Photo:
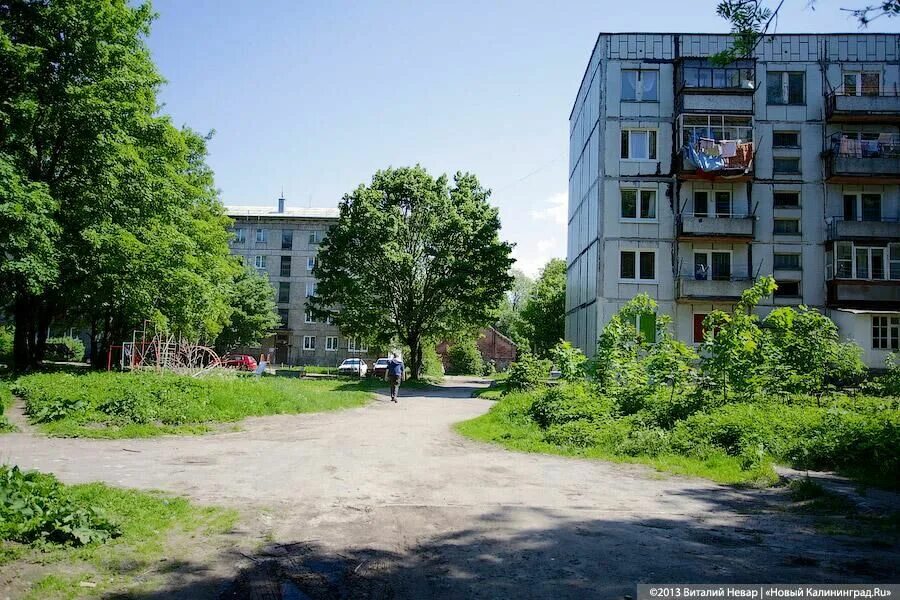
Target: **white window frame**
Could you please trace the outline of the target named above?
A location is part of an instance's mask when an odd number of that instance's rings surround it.
[[[874,246],[854,245],[853,255],[853,269],[854,279],[863,279],[869,281],[886,281],[890,280],[890,274],[889,269],[890,265],[889,256],[889,247],[885,246]],[[866,258],[866,266],[868,273],[868,277],[862,278],[857,277],[857,256],[860,251],[864,251]],[[879,278],[874,278],[874,267],[876,263],[874,259],[874,253],[880,249],[882,256],[882,272],[885,277]]]
[[[317,260],[317,257],[307,257],[307,271],[311,271],[313,270]]]
[[[881,95],[884,83],[881,71],[859,69],[861,70],[844,70],[842,73],[841,84],[841,88],[843,95],[859,97],[863,96],[862,74],[878,76],[878,88],[875,96]],[[855,94],[847,94],[846,78],[853,75],[855,82]]]
[[[246,243],[246,228],[241,227],[234,229],[234,243],[238,244],[242,244]]]
[[[620,74],[620,100],[623,102],[640,102],[644,103],[655,102],[659,102],[660,82],[660,75],[658,69],[621,69]],[[644,99],[644,93],[643,78],[645,74],[653,74],[656,78],[656,83],[655,88],[657,97],[653,98]],[[624,81],[626,74],[635,74],[635,80],[634,84],[635,98],[625,98],[622,92],[624,89]]]
[[[337,352],[339,344],[338,341],[338,336],[325,336],[325,352]]]
[[[316,344],[316,336],[312,335],[304,335],[303,338],[303,350],[308,351],[314,351]]]
[[[309,232],[308,239],[308,243],[311,245],[316,245],[320,243],[321,239],[320,230],[314,230]]]
[[[645,188],[625,187],[620,189],[620,219],[622,222],[637,223],[654,223],[658,222],[658,190],[651,188]],[[623,210],[623,193],[632,191],[635,195],[635,217],[629,217],[624,215]],[[652,194],[653,213],[654,217],[641,217],[643,198],[644,193]]]
[[[871,320],[872,350],[880,350],[895,351],[900,349],[900,316],[884,315],[872,315]]]
[[[656,249],[637,248],[621,248],[619,252],[618,270],[619,282],[626,284],[654,284],[658,283],[658,272],[659,266],[657,258],[658,252]],[[630,252],[635,254],[635,279],[623,278],[621,273],[622,257],[625,252]],[[645,279],[641,278],[640,267],[640,255],[644,253],[653,254],[654,276],[652,279]]]
[[[620,160],[631,162],[659,162],[659,130],[654,128],[626,127],[621,129],[619,142],[620,150]],[[635,146],[632,141],[632,134],[641,133],[646,134],[646,142],[644,146],[647,151],[648,158],[635,158],[631,157],[632,151]],[[622,134],[626,134],[628,141],[628,157],[622,156],[621,139]],[[651,148],[650,143],[651,133],[652,133],[656,143],[652,150],[652,158],[650,153]]]
[[[305,297],[310,298],[316,294],[317,282],[306,282],[305,290],[306,288]]]
[[[886,259],[887,265],[887,276],[888,280],[893,280],[895,281],[900,280],[900,243],[889,243],[887,246],[887,255]],[[896,273],[896,278],[891,274]]]
[[[701,254],[706,256],[706,261],[708,272],[706,279],[700,281],[727,281],[724,279],[714,279],[712,272],[712,253],[716,253],[727,254],[729,257],[729,276],[728,280],[732,280],[734,277],[734,262],[733,251],[729,249],[694,249],[692,257],[694,259],[692,262],[692,269],[694,269],[694,279],[696,280],[696,255]]]
[[[368,347],[360,342],[357,338],[348,338],[348,353],[353,353],[357,354],[362,353],[368,353]]]
[[[315,323],[315,319],[312,316],[311,312],[308,310],[305,311],[305,316],[304,321],[306,324],[310,324]]]
[[[853,221],[863,222],[863,208],[862,199],[863,195],[878,196],[879,200],[879,217],[878,221],[869,221],[872,222],[882,222],[884,219],[884,207],[885,209],[884,195],[879,192],[866,192],[856,191],[854,192],[843,192],[841,196],[841,206],[842,214],[844,211],[844,198],[851,196],[855,197],[855,206],[856,216]],[[843,220],[848,221],[847,215],[843,213]]]
[[[834,262],[832,266],[833,278],[872,281],[899,281],[900,277],[892,277],[892,265],[895,272],[900,276],[900,243],[890,243],[884,246],[857,244],[853,242],[840,241],[835,243],[833,258]],[[874,279],[872,275],[873,271],[873,248],[883,250],[884,262],[884,278]],[[857,271],[857,249],[866,249],[868,277],[864,278],[859,277]],[[851,264],[850,277],[843,277],[839,275],[838,262],[848,260]],[[845,248],[850,247],[850,259],[839,259],[839,248]],[[892,250],[896,252],[897,259],[892,259]]]
[[[254,258],[254,264],[256,269],[261,270],[267,270],[267,255],[256,255]]]
[[[267,243],[267,237],[268,230],[261,228],[257,228],[256,231],[255,238],[257,243]]]
[[[807,104],[806,83],[806,71],[782,71],[774,70],[772,71],[767,71],[766,78],[766,104],[772,106],[803,106]],[[792,74],[798,74],[802,75],[802,102],[798,103],[790,103],[789,84],[789,76]],[[781,102],[770,102],[768,96],[768,78],[769,74],[777,74],[781,75],[782,79],[781,86]]]

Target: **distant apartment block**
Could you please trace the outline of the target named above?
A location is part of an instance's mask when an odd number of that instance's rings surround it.
[[[276,364],[335,366],[347,357],[368,357],[368,348],[358,340],[342,336],[334,323],[314,319],[306,309],[307,298],[315,293],[316,282],[313,273],[319,245],[328,229],[338,221],[338,208],[286,208],[284,199],[279,199],[277,209],[254,206],[232,206],[225,210],[234,221],[231,249],[233,254],[241,256],[244,262],[267,276],[274,290],[281,323],[258,348],[241,350],[256,353],[272,353]]]
[[[599,332],[620,307],[637,293],[646,292],[674,319],[675,333],[684,342],[701,343],[703,318],[713,309],[730,310],[744,289],[761,275],[774,275],[780,289],[759,308],[762,315],[779,306],[803,304],[820,309],[836,322],[843,337],[861,344],[867,365],[882,368],[885,355],[900,348],[900,34],[766,35],[752,57],[721,68],[708,59],[729,45],[727,34],[599,34],[570,116],[569,215],[566,338],[592,356]],[[643,330],[654,332],[654,324],[640,324]]]

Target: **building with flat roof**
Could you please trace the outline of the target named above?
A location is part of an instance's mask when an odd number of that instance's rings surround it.
[[[368,348],[358,340],[342,336],[335,323],[316,320],[306,311],[306,299],[315,293],[316,282],[312,272],[316,263],[319,244],[330,227],[337,222],[339,212],[337,208],[287,208],[282,197],[274,209],[256,206],[233,206],[225,208],[227,213],[234,221],[233,231],[234,235],[230,244],[232,253],[242,257],[245,263],[266,274],[275,291],[278,310],[281,321],[279,327],[256,349],[243,349],[255,353],[271,353],[275,364],[336,366],[347,357],[368,357]]]
[[[882,367],[885,356],[900,346],[900,34],[766,35],[749,58],[723,67],[712,64],[709,57],[729,47],[731,36],[714,34],[606,33],[599,34],[570,115],[569,213],[567,262],[566,339],[593,356],[599,333],[615,312],[637,293],[645,292],[657,300],[661,311],[672,315],[678,339],[700,344],[703,318],[713,309],[730,310],[746,287],[761,275],[775,275],[779,290],[758,307],[762,315],[779,306],[803,304],[820,309],[836,322],[843,337],[858,342],[869,367]],[[651,332],[653,324],[639,324]]]

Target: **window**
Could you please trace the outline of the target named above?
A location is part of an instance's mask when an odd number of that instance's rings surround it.
[[[303,336],[303,350],[315,350],[316,344],[316,336]]]
[[[291,256],[280,256],[280,277],[291,277],[291,263],[292,259]]]
[[[290,282],[279,282],[278,287],[278,303],[288,303],[290,300]]]
[[[894,243],[888,245],[889,251],[889,278],[892,280],[900,280],[900,243]]]
[[[800,223],[799,219],[774,219],[774,235],[800,235]]]
[[[795,270],[801,270],[801,254],[792,254],[774,253],[774,269]]]
[[[738,68],[734,67],[724,68],[714,68],[706,61],[701,62],[693,62],[694,66],[685,66],[683,73],[683,82],[685,87],[692,88],[714,88],[718,89],[735,88],[753,89],[754,77],[753,70],[749,68]]]
[[[853,278],[853,247],[851,242],[838,242],[836,245],[836,278]]]
[[[246,242],[246,228],[238,228],[234,230],[234,243],[238,244],[242,244]]]
[[[657,160],[657,130],[645,130],[623,129],[621,133],[621,158],[631,160]]]
[[[693,314],[693,343],[703,343],[705,335],[704,322],[707,314],[703,313]]]
[[[310,324],[314,323],[315,321],[312,314],[309,310],[305,310],[305,323]]]
[[[709,279],[718,280],[730,280],[732,275],[731,264],[731,253],[726,251],[694,251],[694,277],[698,280],[705,280]]]
[[[655,251],[651,250],[645,251],[622,251],[620,255],[620,279],[630,281],[655,281]]]
[[[708,192],[704,191],[695,191],[694,196],[694,216],[708,216]]]
[[[293,248],[293,230],[282,230],[282,237],[281,248],[289,250]]]
[[[267,240],[267,230],[260,228],[256,228],[256,243],[265,243]]]
[[[654,70],[621,70],[621,100],[625,101],[652,102],[658,101],[658,71]]]
[[[310,245],[315,245],[319,243],[321,239],[319,231],[310,231],[308,239]]]
[[[624,189],[621,192],[621,214],[623,219],[627,219],[656,220],[656,190],[646,190]],[[637,201],[639,196],[640,202]]]
[[[280,326],[283,328],[288,328],[289,311],[288,309],[280,308],[277,310],[280,322]]]
[[[368,349],[366,345],[362,343],[356,338],[349,338],[348,341],[348,353],[367,353]]]
[[[878,96],[880,92],[880,73],[874,72],[849,72],[843,74],[843,94],[853,96]]]
[[[335,324],[335,320],[333,316],[332,315],[328,315],[330,316],[327,316],[325,321],[327,325],[333,325]]]
[[[775,131],[773,133],[773,142],[772,144],[774,148],[800,148],[800,136],[799,132]]]
[[[308,298],[314,296],[316,292],[316,282],[307,282],[306,285],[306,297]]]
[[[882,215],[882,199],[880,194],[866,193],[854,194],[856,193],[845,193],[843,196],[843,219],[849,221],[881,221]]]
[[[801,296],[800,288],[800,281],[777,281],[777,288],[774,293],[774,297],[779,297],[796,298]]]
[[[800,157],[773,157],[773,172],[776,174],[788,174],[792,175],[800,173]]]
[[[730,217],[732,213],[731,193],[726,191],[717,191],[714,193],[715,197],[715,205],[716,217],[723,218]]]
[[[265,270],[267,267],[267,256],[263,255],[256,255],[254,261],[255,267],[260,270]]]
[[[804,104],[804,84],[805,78],[803,72],[767,72],[767,103],[774,105],[800,105]]]
[[[338,336],[326,336],[325,341],[325,351],[337,351],[338,347]]]
[[[721,218],[726,218],[733,215],[732,199],[731,192],[727,191],[716,191],[700,190],[694,192],[694,216],[702,217],[709,216],[709,210],[710,196],[713,200],[714,216]]]
[[[885,248],[881,247],[864,247],[856,246],[854,249],[854,265],[855,269],[854,278],[859,279],[867,279],[880,280],[885,279]]]
[[[872,349],[896,350],[900,349],[900,317],[890,316],[872,316]]]
[[[315,257],[307,257],[307,271],[312,271],[317,264],[317,258]]]
[[[776,191],[773,196],[774,200],[774,208],[800,208],[800,193],[791,191]]]

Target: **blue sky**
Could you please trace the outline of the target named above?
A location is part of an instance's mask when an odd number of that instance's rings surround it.
[[[275,0],[155,0],[154,7],[159,14],[148,42],[159,68],[169,82],[162,92],[165,113],[201,132],[215,129],[209,159],[225,204],[274,204],[282,189],[290,206],[332,206],[379,168],[420,163],[434,174],[473,171],[493,193],[492,200],[501,210],[504,238],[516,243],[517,264],[532,275],[550,257],[565,255],[568,133],[568,115],[598,31],[727,31],[727,25],[715,16],[715,0],[662,1],[658,0],[545,2],[399,1],[364,2]],[[778,32],[856,31],[856,23],[839,7],[864,4],[867,0],[819,0],[816,11],[807,10],[807,0],[787,0],[780,16]],[[869,31],[900,31],[900,21],[879,20]]]

